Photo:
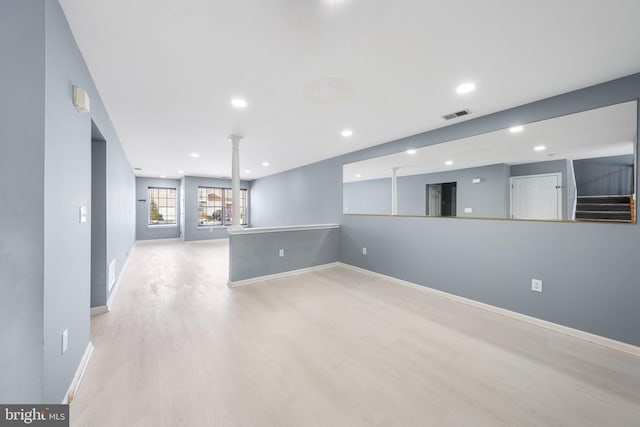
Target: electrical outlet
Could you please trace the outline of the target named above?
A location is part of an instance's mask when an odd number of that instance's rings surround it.
[[[362,254],[365,255],[367,254],[367,249],[368,248],[364,247],[362,249]]]
[[[279,251],[279,255],[280,257],[284,257],[284,249],[280,249]]]
[[[61,339],[61,354],[64,354],[68,348],[68,329],[65,329],[62,334]]]
[[[473,211],[473,209],[471,208],[464,208],[464,213],[472,213]]]
[[[542,280],[536,279],[532,279],[531,284],[531,290],[537,292],[542,292],[542,287],[543,283]]]

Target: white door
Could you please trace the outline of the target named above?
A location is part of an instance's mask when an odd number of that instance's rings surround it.
[[[562,180],[561,173],[534,175],[515,177],[511,177],[511,217],[522,219],[562,219]]]
[[[442,185],[433,184],[428,185],[429,193],[429,207],[428,216],[441,216],[442,194]]]

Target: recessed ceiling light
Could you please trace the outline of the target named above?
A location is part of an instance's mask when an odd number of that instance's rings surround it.
[[[178,170],[177,172],[178,174],[182,174],[185,172],[182,170]]]
[[[410,155],[416,154],[417,150],[416,152],[416,149],[410,149],[405,152]]]
[[[199,153],[193,152],[189,154],[191,155],[190,156],[193,158],[198,158],[200,156]]]
[[[160,178],[166,178],[166,176],[165,175],[161,175]]]
[[[459,94],[466,94],[471,92],[475,90],[476,86],[475,84],[471,82],[467,82],[458,86],[455,91]]]
[[[235,98],[231,100],[231,104],[233,107],[241,109],[246,107],[247,105],[247,101],[241,98]]]
[[[523,126],[514,126],[508,129],[512,133],[518,133],[523,131],[524,130]]]
[[[247,169],[248,170],[243,171],[248,174],[249,173],[251,173],[251,171]]]
[[[341,134],[343,137],[349,137],[353,135],[353,131],[349,129],[346,129],[342,131]]]
[[[444,164],[448,166],[453,165],[454,162],[450,160],[447,161],[446,160]]]
[[[264,162],[263,161],[262,166],[267,167],[270,165],[269,162]]]
[[[537,151],[542,151],[546,150],[546,146],[541,145],[539,146],[534,147],[534,150]]]
[[[360,178],[361,176],[361,174],[356,174],[355,176],[356,178]]]

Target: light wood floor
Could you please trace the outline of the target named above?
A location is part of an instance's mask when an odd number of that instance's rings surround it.
[[[640,358],[583,341],[340,267],[233,289],[227,288],[227,242],[203,243],[162,242],[139,244],[133,254],[111,312],[92,318],[93,356],[71,409],[72,426],[412,426],[640,426]]]

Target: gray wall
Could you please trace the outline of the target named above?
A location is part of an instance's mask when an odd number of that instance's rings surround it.
[[[106,143],[100,135],[100,140],[96,139],[98,131],[93,128],[92,132],[91,153],[92,157],[91,170],[91,307],[97,307],[103,305],[107,297],[107,227],[106,174]]]
[[[457,182],[457,216],[463,216],[497,218],[504,218],[508,212],[508,166],[504,164],[497,164],[488,166],[443,172],[402,177],[398,178],[398,215],[425,215],[426,209],[426,184]],[[482,182],[478,184],[472,184],[472,178],[481,178]],[[472,213],[465,213],[464,208],[472,208]]]
[[[640,311],[636,307],[640,297],[640,267],[636,261],[640,230],[639,225],[580,223],[554,223],[530,221],[513,221],[459,220],[444,218],[388,217],[342,215],[338,221],[341,225],[340,259],[344,262],[560,324],[640,346]],[[294,216],[289,210],[290,204],[269,204],[269,213],[259,216],[261,226],[310,222],[321,223],[334,222],[342,203],[342,164],[507,128],[513,123],[527,123],[636,99],[640,96],[640,73],[624,78],[518,107],[352,153],[256,181],[253,186],[255,198],[266,201],[284,191],[293,204]],[[312,197],[321,197],[323,208],[304,209],[296,200],[307,200]],[[531,278],[543,279],[545,291],[540,294],[529,291]],[[297,176],[305,178],[298,187],[286,180]],[[368,255],[362,256],[362,246],[367,246]]]
[[[338,159],[334,158],[253,181],[251,188],[251,226],[256,227],[282,225],[294,225],[338,223],[342,213],[342,164]]]
[[[45,11],[43,2],[29,1],[2,1],[0,5],[0,96],[0,192],[2,199],[0,206],[0,343],[0,403],[38,402],[42,400],[43,362],[42,345],[43,336],[44,216],[44,129],[45,41]]]
[[[574,167],[578,192],[578,196],[626,195],[630,195],[634,193],[633,182],[634,173],[633,168],[633,155],[627,155],[578,160],[574,160]]]
[[[141,240],[179,238],[180,234],[179,220],[180,216],[180,180],[170,179],[152,178],[136,177],[136,239]],[[148,195],[148,187],[172,188],[176,190],[176,225],[148,226],[148,212],[150,201]]]
[[[198,187],[214,187],[231,188],[231,179],[221,179],[185,176],[184,178],[185,190],[185,220],[184,241],[192,241],[229,238],[227,226],[201,227],[198,224]],[[253,212],[253,201],[250,190],[251,186],[249,182],[241,181],[240,188],[249,190],[247,195],[248,199],[247,203],[249,207],[248,224],[252,224]]]
[[[12,231],[2,230],[2,254],[10,247],[10,256],[3,256],[1,261],[10,260],[10,265],[3,265],[3,302],[10,302],[11,308],[1,311],[3,336],[1,367],[0,402],[57,403],[62,401],[89,342],[91,267],[91,122],[92,118],[107,142],[107,256],[117,258],[120,270],[134,242],[134,177],[60,7],[56,1],[30,0],[0,3],[0,54],[3,59],[0,82],[2,89],[0,116],[2,141],[2,182],[13,183],[13,187],[3,188],[3,210],[9,205],[11,210],[3,213],[3,227],[10,226]],[[72,105],[73,84],[83,87],[91,98],[91,114],[79,114]],[[60,351],[61,333],[68,328],[69,348],[63,356]],[[79,223],[79,206],[88,207],[89,217],[86,223]]]
[[[229,271],[229,278],[231,282],[331,263],[339,261],[339,228],[329,229],[305,230],[229,235],[230,262]],[[279,249],[284,249],[284,257],[279,256]]]
[[[562,219],[570,219],[569,211],[572,201],[573,195],[575,195],[575,189],[568,188],[573,185],[573,180],[568,176],[571,170],[566,159],[562,159],[558,160],[515,165],[512,165],[510,169],[510,176],[514,177],[531,175],[555,173],[561,173],[562,179],[563,194],[562,201]]]
[[[343,208],[345,213],[354,214],[391,214],[391,178],[382,178],[346,183],[343,184]]]

